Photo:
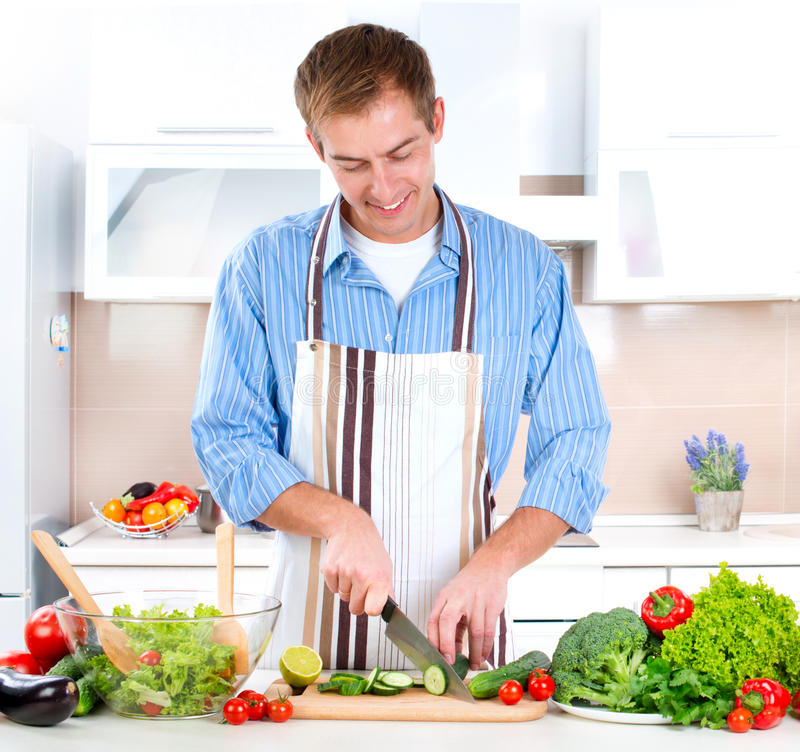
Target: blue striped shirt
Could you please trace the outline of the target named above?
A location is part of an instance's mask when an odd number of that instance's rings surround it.
[[[592,358],[573,308],[561,261],[542,241],[525,231],[472,208],[458,206],[473,242],[475,262],[476,310],[473,350],[485,354],[483,385],[485,442],[491,480],[496,488],[507,466],[521,413],[531,414],[524,471],[526,483],[518,505],[548,509],[581,533],[589,531],[596,511],[607,491],[601,480],[611,426]],[[192,422],[194,448],[213,495],[236,524],[268,529],[255,520],[286,488],[305,479],[288,460],[297,341],[306,340],[305,288],[312,240],[325,207],[259,227],[234,250],[223,265],[210,313]],[[421,272],[399,316],[394,301],[366,265],[343,242],[338,207],[333,215],[323,267],[323,339],[343,345],[393,353],[430,353],[451,350],[460,250],[457,225],[445,200],[442,247]]]

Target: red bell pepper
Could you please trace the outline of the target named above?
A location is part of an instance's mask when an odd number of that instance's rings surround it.
[[[188,511],[190,514],[195,511],[199,504],[199,500],[195,493],[190,488],[185,485],[177,485],[174,489],[177,498],[181,498],[186,502]]]
[[[141,511],[148,504],[154,502],[165,504],[172,499],[178,498],[186,501],[188,514],[194,512],[199,504],[198,498],[190,488],[184,485],[180,485],[176,486],[167,481],[161,483],[153,493],[148,496],[142,498],[130,500],[126,505],[127,511]]]
[[[768,729],[778,725],[786,713],[791,701],[791,696],[787,689],[774,680],[766,678],[759,678],[745,681],[741,689],[737,691],[737,696],[735,702],[736,707],[745,707],[753,713],[753,727],[757,729]]]
[[[659,588],[651,593],[644,601],[641,608],[641,617],[652,633],[663,639],[663,632],[668,629],[674,629],[691,617],[693,610],[693,604],[690,598],[676,587],[667,585]]]

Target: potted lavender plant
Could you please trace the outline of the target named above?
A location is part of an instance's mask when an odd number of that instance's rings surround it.
[[[712,428],[708,433],[705,446],[695,434],[690,440],[683,441],[687,451],[686,460],[691,468],[692,487],[700,530],[708,531],[729,531],[738,529],[744,494],[742,487],[750,465],[745,461],[744,446],[740,443],[736,443],[732,452],[724,435],[716,433]]]

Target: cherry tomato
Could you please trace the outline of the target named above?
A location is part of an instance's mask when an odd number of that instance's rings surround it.
[[[144,703],[140,706],[143,711],[147,714],[151,716],[156,716],[160,714],[163,707],[155,703],[149,701]]]
[[[268,702],[267,713],[268,717],[273,721],[279,723],[284,722],[293,716],[293,707],[290,701],[286,697],[280,696],[278,698]]]
[[[29,653],[21,651],[6,651],[0,653],[0,666],[4,667],[8,667],[19,673],[37,675],[41,675],[43,671],[36,659]]]
[[[177,498],[173,498],[164,504],[167,517],[171,517],[174,515],[176,519],[183,515],[188,514],[188,508],[187,504],[183,499]]]
[[[24,639],[29,651],[38,661],[52,665],[69,653],[69,649],[58,621],[57,614],[54,607],[50,605],[41,607],[32,613],[24,628]]]
[[[522,685],[517,681],[512,679],[502,683],[499,689],[499,696],[502,702],[507,705],[514,705],[520,701],[524,693]]]
[[[747,731],[752,727],[753,721],[753,715],[748,709],[741,707],[733,710],[727,717],[727,725],[734,733],[743,733]]]
[[[142,513],[140,511],[130,510],[126,513],[124,521],[127,529],[132,532],[146,532],[147,528],[144,524]]]
[[[143,652],[137,659],[139,663],[150,666],[154,666],[160,664],[161,660],[161,656],[159,652],[151,650]]]
[[[791,706],[794,711],[800,716],[800,690],[796,691],[791,700]]]
[[[117,523],[122,522],[125,518],[126,512],[125,508],[120,499],[112,499],[107,502],[103,508],[102,513],[105,517]]]
[[[145,506],[142,512],[143,522],[154,530],[158,530],[164,527],[163,521],[167,515],[163,504],[159,502],[151,502]]]
[[[247,721],[249,717],[248,707],[247,702],[243,699],[236,697],[227,701],[223,707],[223,715],[225,720],[232,725],[240,725]]]
[[[546,700],[553,695],[555,687],[553,679],[542,670],[537,669],[531,672],[528,679],[528,690],[531,696],[534,700],[541,701]]]
[[[263,719],[267,713],[268,705],[266,698],[261,693],[253,692],[244,700],[248,705],[248,712],[249,720],[254,720],[259,721]]]

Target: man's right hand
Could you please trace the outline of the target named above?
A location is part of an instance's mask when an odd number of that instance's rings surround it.
[[[349,602],[349,609],[352,614],[380,615],[389,594],[394,596],[392,581],[393,566],[382,540],[370,516],[350,501],[309,483],[299,483],[286,489],[257,519],[270,527],[293,534],[326,539],[326,544],[321,569],[327,586],[343,600]]]
[[[328,587],[344,601],[348,601],[351,614],[357,615],[365,612],[372,616],[380,614],[389,595],[394,595],[392,584],[392,562],[371,518],[358,508],[352,507],[359,514],[348,517],[327,539],[321,569]]]

